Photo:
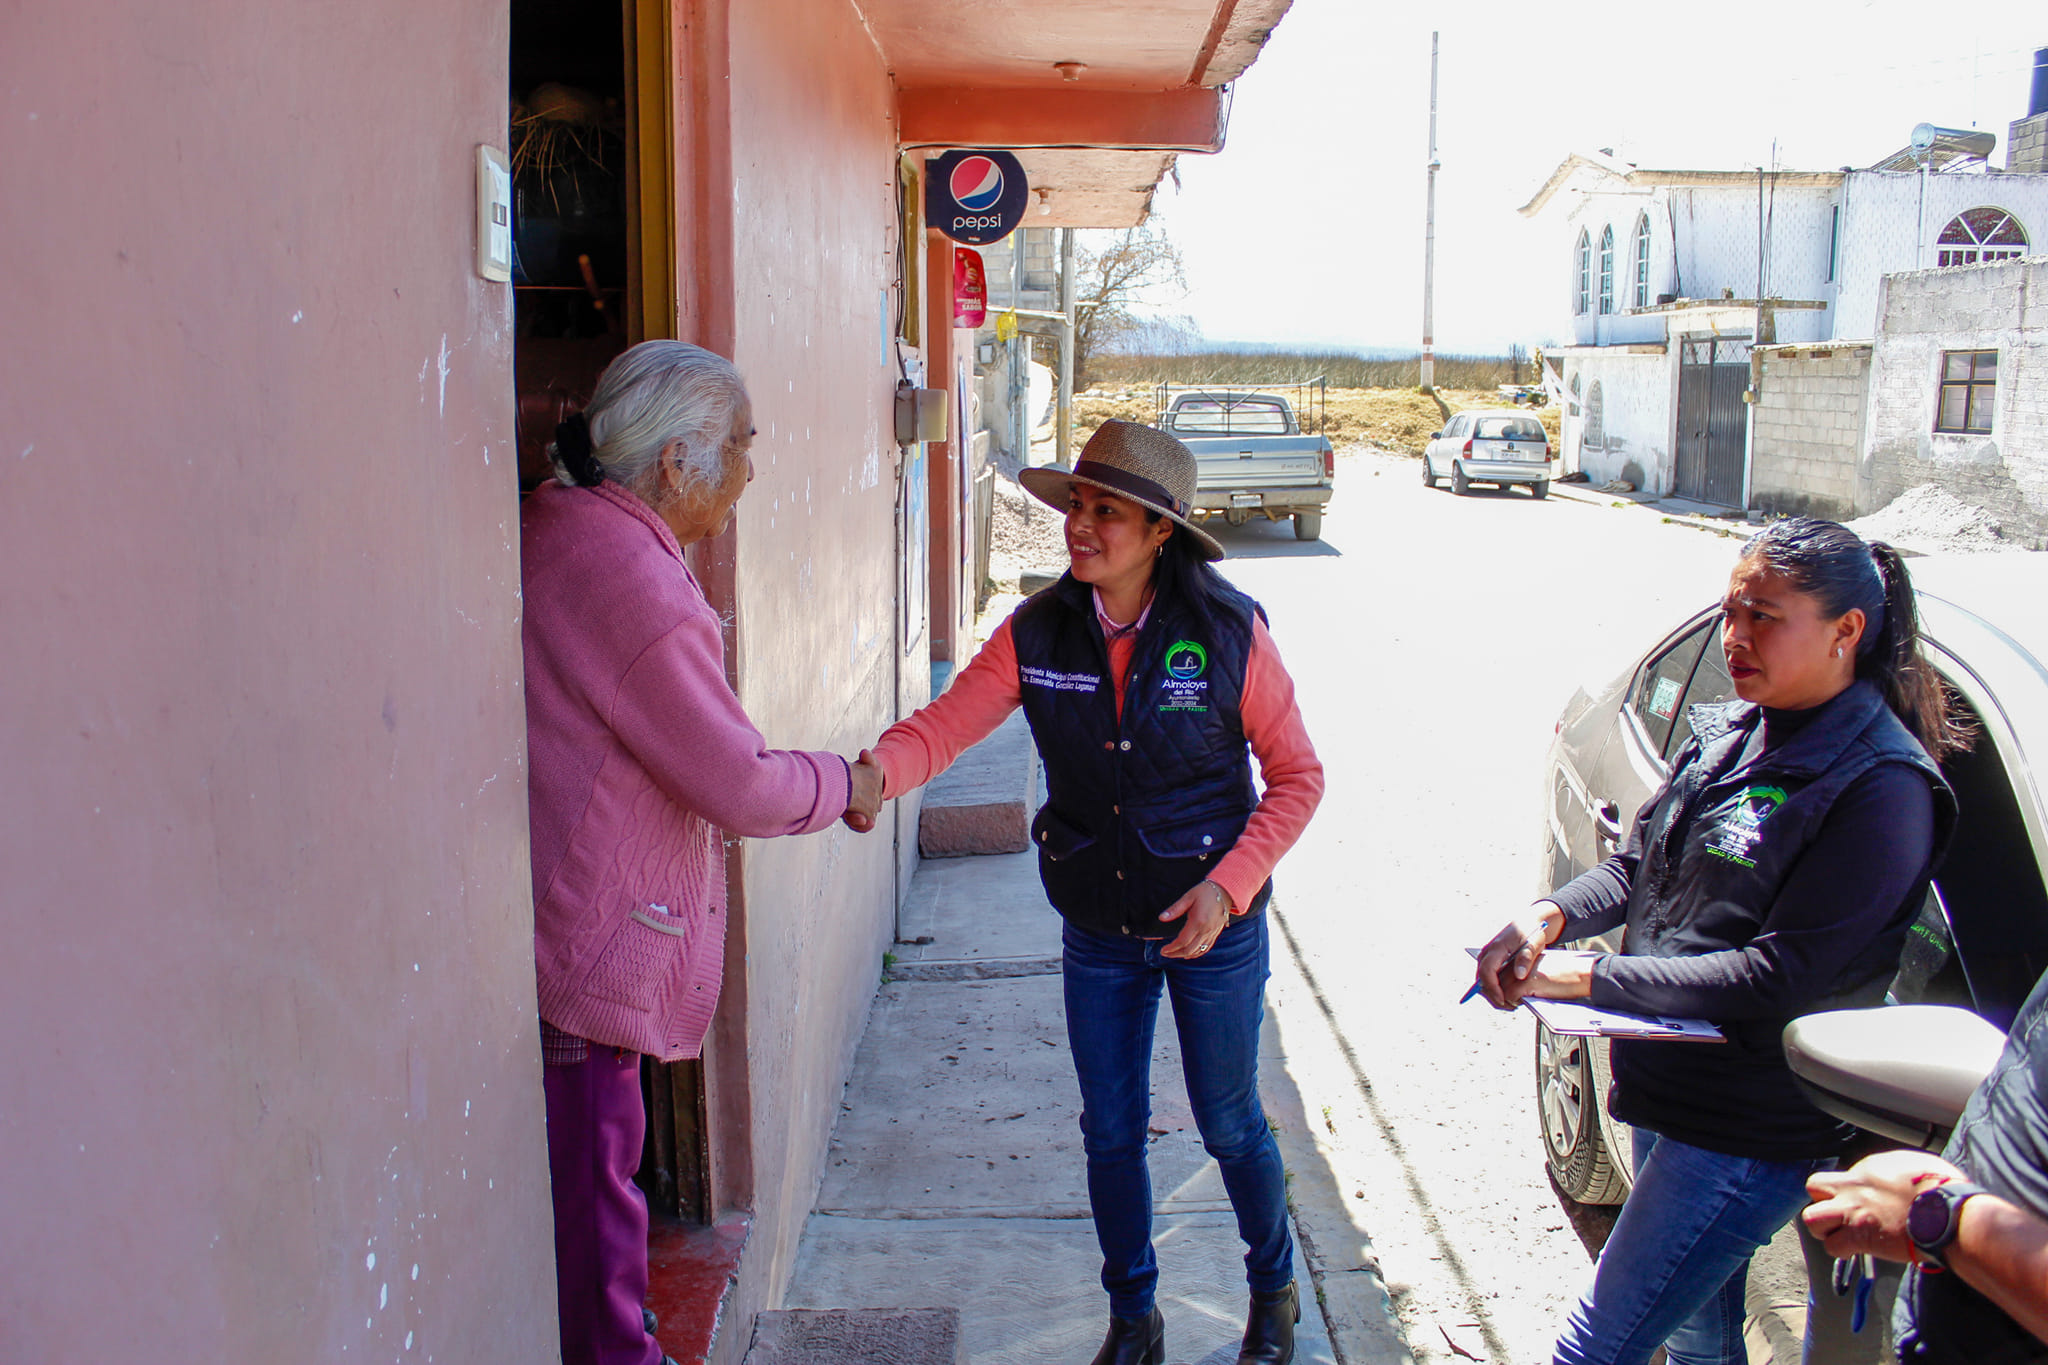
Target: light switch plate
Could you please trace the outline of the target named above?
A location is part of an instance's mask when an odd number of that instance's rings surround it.
[[[477,153],[477,272],[484,280],[509,283],[512,271],[512,189],[510,165],[505,153],[490,145],[478,145]]]

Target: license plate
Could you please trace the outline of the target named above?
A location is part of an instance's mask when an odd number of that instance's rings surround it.
[[[1257,507],[1262,505],[1263,499],[1261,494],[1253,493],[1237,493],[1231,495],[1229,504],[1233,507]]]

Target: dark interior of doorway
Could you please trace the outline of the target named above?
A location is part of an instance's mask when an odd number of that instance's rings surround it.
[[[586,0],[511,0],[509,57],[510,147],[514,170],[515,362],[521,492],[531,491],[551,474],[545,450],[559,421],[586,406],[599,374],[631,340],[626,304],[634,228],[628,179],[634,172],[628,153],[627,4],[591,4]],[[647,1137],[639,1179],[653,1212],[695,1224],[709,1221],[709,1171],[701,1062],[643,1063],[643,1092],[648,1108]]]
[[[513,0],[511,11],[509,148],[514,171],[515,382],[519,401],[519,453],[522,490],[531,490],[549,475],[545,451],[556,423],[585,404],[601,370],[625,345],[628,219],[623,9],[573,0]]]

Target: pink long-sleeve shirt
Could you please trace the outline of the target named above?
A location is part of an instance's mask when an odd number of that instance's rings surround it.
[[[1229,894],[1235,907],[1248,906],[1286,851],[1296,842],[1322,799],[1325,777],[1301,718],[1292,681],[1263,622],[1255,617],[1239,715],[1258,767],[1264,791],[1242,834],[1208,877]],[[944,771],[963,751],[991,733],[1022,701],[1011,619],[1004,621],[943,695],[885,732],[873,751],[884,772],[884,797],[895,797],[924,784]],[[1117,707],[1120,716],[1137,632],[1117,636],[1105,630]]]
[[[829,827],[849,805],[851,774],[836,754],[769,749],[726,682],[720,620],[687,568],[670,528],[633,494],[608,481],[592,489],[544,485],[522,508],[521,533],[536,958],[541,1018],[563,1033],[672,1060],[697,1055],[719,994],[727,901],[720,831],[759,837],[808,833]]]

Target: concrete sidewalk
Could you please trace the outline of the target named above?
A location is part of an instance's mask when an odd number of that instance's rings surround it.
[[[1591,505],[1641,509],[1656,514],[1663,522],[1733,539],[1745,540],[1762,529],[1762,523],[1749,520],[1747,514],[1676,496],[1659,498],[1642,492],[1621,493],[1608,491],[1596,485],[1553,482],[1549,488],[1552,495]]]
[[[1085,1365],[1100,1344],[1108,1310],[1085,1189],[1078,1092],[1065,1040],[1059,971],[1060,922],[1039,886],[1032,852],[922,862],[904,912],[902,939],[930,938],[928,945],[903,944],[879,991],[846,1093],[818,1202],[806,1226],[785,1305],[795,1309],[954,1308],[960,1313],[965,1360],[977,1365]],[[1154,1058],[1151,1160],[1168,1361],[1180,1365],[1233,1365],[1245,1307],[1242,1250],[1216,1166],[1203,1151],[1186,1100],[1171,1024],[1161,1027]],[[1303,1304],[1297,1362],[1337,1365],[1308,1267],[1296,1251]],[[1286,1072],[1269,1017],[1262,1069],[1269,1097]]]

